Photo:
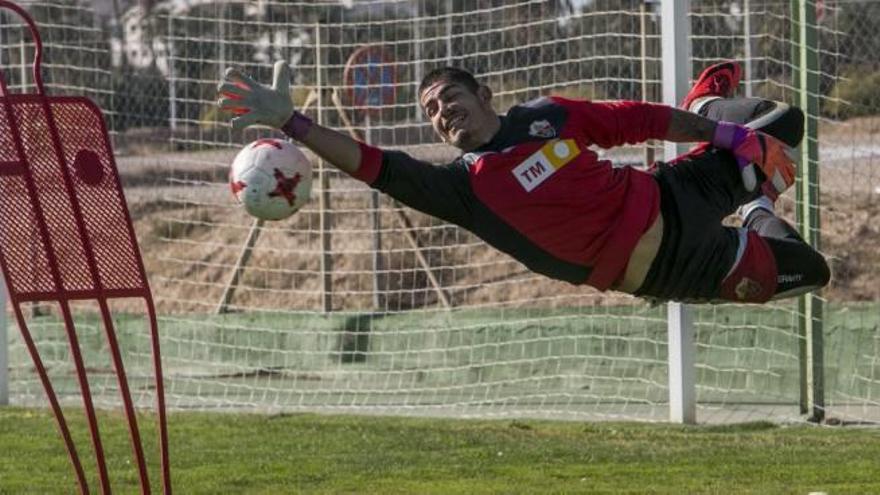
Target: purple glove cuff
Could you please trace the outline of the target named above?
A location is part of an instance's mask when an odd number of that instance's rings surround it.
[[[716,129],[711,142],[713,146],[724,149],[732,150],[739,145],[746,131],[741,125],[728,122],[721,121],[717,123]]]
[[[280,130],[293,139],[300,141],[307,135],[313,124],[312,119],[297,111],[294,112],[287,122],[281,126]]]

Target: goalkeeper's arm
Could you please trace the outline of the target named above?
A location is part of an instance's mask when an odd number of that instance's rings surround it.
[[[470,212],[467,195],[461,194],[461,183],[467,180],[466,169],[450,166],[436,166],[413,158],[399,151],[384,151],[361,143],[346,135],[317,124],[295,110],[289,96],[289,70],[284,62],[277,62],[274,67],[273,83],[271,87],[262,86],[236,69],[229,69],[218,87],[220,108],[236,115],[231,121],[233,128],[240,129],[253,125],[263,125],[281,130],[341,170],[417,210],[465,227],[469,226]]]
[[[588,141],[601,147],[606,148],[643,142],[649,139],[661,139],[674,142],[710,142],[718,148],[729,150],[733,153],[740,168],[744,186],[751,191],[757,187],[756,166],[770,179],[777,192],[782,192],[794,182],[794,165],[791,158],[787,155],[790,150],[785,144],[768,135],[741,125],[727,122],[719,122],[679,109],[649,102],[621,101],[594,102],[583,100],[573,100],[561,97],[551,97],[568,110]]]
[[[757,187],[757,178],[753,167],[757,166],[772,184],[778,193],[783,192],[795,182],[795,170],[791,149],[782,142],[771,136],[738,124],[727,122],[717,122],[683,110],[673,109],[665,139],[669,141],[678,142],[707,141],[716,147],[729,150],[734,154],[740,169],[744,186],[751,192]]]
[[[289,94],[290,72],[286,62],[280,61],[275,63],[273,70],[273,82],[270,88],[258,83],[248,76],[235,68],[228,69],[218,87],[220,95],[218,102],[220,109],[237,115],[230,121],[234,129],[241,129],[254,125],[263,125],[281,130],[310,149],[323,159],[349,174],[354,174],[359,168],[362,159],[360,143],[344,134],[314,123],[307,117],[295,110]]]

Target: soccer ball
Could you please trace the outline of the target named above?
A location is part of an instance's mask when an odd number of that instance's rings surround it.
[[[300,209],[309,199],[312,180],[312,168],[307,158],[298,147],[287,141],[276,139],[260,139],[245,146],[235,157],[230,170],[230,184],[232,193],[250,215],[263,220],[280,220],[288,217]]]

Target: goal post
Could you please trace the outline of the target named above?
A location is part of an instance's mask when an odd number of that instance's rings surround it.
[[[816,0],[791,0],[793,18],[792,37],[795,41],[793,55],[797,101],[805,114],[805,131],[798,158],[799,164],[799,174],[796,195],[798,227],[803,238],[817,249],[821,248],[821,233],[819,194],[820,187],[819,176],[819,78]],[[825,418],[824,370],[823,301],[813,292],[798,297],[798,328],[801,339],[799,350],[800,355],[801,391],[800,405],[801,411],[810,421],[819,422]]]
[[[669,414],[670,421],[680,423],[696,423],[695,343],[692,312],[688,305],[676,302],[670,302],[667,309],[668,341],[668,364]],[[688,17],[690,0],[664,0],[661,5],[661,14],[663,21],[661,29],[662,39],[663,103],[675,107],[684,99],[689,88],[690,62],[690,28]],[[679,156],[687,151],[687,145],[667,141],[664,146],[664,156],[666,160]]]

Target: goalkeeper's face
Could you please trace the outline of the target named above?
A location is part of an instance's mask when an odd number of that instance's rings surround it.
[[[475,92],[460,84],[444,80],[440,80],[427,87],[421,94],[420,103],[435,131],[443,141],[464,151],[471,151],[490,141],[501,125],[491,103],[492,94],[488,87],[482,86]]]

